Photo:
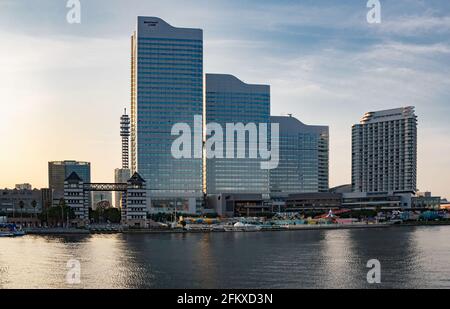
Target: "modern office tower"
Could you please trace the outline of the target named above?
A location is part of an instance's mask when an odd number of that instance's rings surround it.
[[[115,173],[114,177],[116,185],[118,183],[120,183],[125,184],[131,177],[131,170],[129,169],[115,169]],[[114,207],[117,208],[121,208],[122,206],[122,197],[123,193],[121,192],[115,192],[114,195],[115,198],[114,203]]]
[[[329,126],[313,126],[304,124],[292,116],[288,117],[279,116],[271,117],[271,123],[278,123],[280,128],[279,143],[279,151],[280,155],[278,168],[270,170],[270,192],[272,197],[286,197],[290,194],[324,192],[328,192],[329,188]]]
[[[122,168],[125,169],[129,169],[129,149],[130,127],[130,119],[125,109],[124,113],[125,114],[121,116],[120,122],[121,126],[121,130],[120,134],[122,139]]]
[[[270,85],[257,85],[247,84],[232,75],[218,74],[206,74],[206,123],[218,123],[223,128],[224,140],[230,138],[226,134],[226,123],[236,124],[240,123],[247,125],[253,122],[258,128],[260,123],[266,123],[270,129]],[[268,195],[269,191],[269,170],[261,169],[261,158],[249,158],[249,134],[245,134],[246,159],[238,158],[235,150],[234,158],[227,158],[225,147],[223,158],[210,158],[206,160],[206,192],[210,194],[233,193],[248,193]]]
[[[354,125],[352,129],[352,186],[354,192],[408,192],[413,193],[417,191],[416,181],[417,169],[417,118],[413,106],[394,109],[366,113],[359,124]]]
[[[89,162],[67,161],[55,161],[53,162],[49,162],[48,169],[49,184],[49,188],[53,190],[53,196],[54,200],[58,200],[64,197],[64,185],[65,179],[69,176],[74,172],[86,183],[91,183],[91,171]]]
[[[156,211],[172,210],[176,206],[184,211],[194,212],[201,207],[203,198],[202,185],[201,137],[199,143],[200,157],[177,159],[171,153],[172,143],[179,137],[170,135],[173,127],[177,122],[189,125],[192,130],[192,141],[195,133],[202,135],[202,125],[194,126],[194,116],[202,117],[203,113],[203,33],[201,29],[175,28],[157,17],[138,17],[136,30],[133,34],[131,40],[131,166],[133,173],[138,171],[145,181],[152,208]]]

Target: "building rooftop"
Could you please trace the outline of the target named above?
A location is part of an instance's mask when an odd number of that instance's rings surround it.
[[[271,116],[270,118],[272,123],[279,123],[281,132],[288,132],[293,134],[304,133],[329,134],[329,127],[327,126],[311,125],[307,125],[302,122],[296,118],[291,116]]]
[[[81,182],[83,181],[76,172],[72,172],[65,180],[65,181],[70,182]]]
[[[206,73],[206,91],[216,91],[220,92],[223,91],[230,92],[257,93],[270,93],[270,86],[261,84],[250,84],[246,83],[234,76],[230,74],[220,74]]]
[[[401,119],[414,118],[418,118],[415,114],[415,109],[413,106],[411,106],[393,109],[369,112],[364,115],[360,122],[360,124],[376,123],[381,122],[397,120]]]

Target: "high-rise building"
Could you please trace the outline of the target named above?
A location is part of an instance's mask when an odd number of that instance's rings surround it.
[[[267,124],[270,129],[270,86],[264,85],[247,84],[232,75],[218,74],[206,74],[206,123],[218,123],[223,129],[223,133],[226,134],[226,124],[236,124],[240,123],[244,125],[254,124],[259,128],[259,124]],[[251,151],[248,135],[243,136],[237,136],[236,139],[245,138],[246,158],[238,158],[236,146],[234,158],[228,158],[224,153],[223,158],[210,158],[206,160],[206,192],[210,194],[233,193],[245,193],[264,194],[269,195],[269,170],[261,168],[262,158],[252,158],[247,154]]]
[[[271,118],[271,123],[279,123],[279,161],[278,168],[270,170],[270,192],[272,197],[285,197],[290,194],[324,192],[328,192],[329,188],[329,126],[316,126],[306,125],[293,117],[276,116]]]
[[[413,193],[417,191],[416,181],[417,173],[417,118],[413,107],[400,108],[366,113],[359,124],[354,125],[352,129],[352,186],[354,192],[408,192]]]
[[[56,201],[64,197],[64,185],[65,179],[69,176],[74,172],[82,179],[84,183],[91,183],[91,170],[89,162],[67,161],[55,161],[53,162],[49,162],[48,169],[49,187],[53,192],[53,199]]]
[[[202,134],[202,126],[194,126],[194,116],[202,117],[203,113],[203,33],[202,29],[176,28],[156,17],[138,17],[136,30],[131,38],[131,168],[133,173],[138,171],[145,181],[152,208],[157,212],[172,209],[176,206],[182,210],[194,212],[201,207],[203,195],[202,188],[202,163],[200,138],[200,157],[177,159],[172,156],[171,150],[172,144],[177,137],[171,135],[172,127],[178,123],[184,123],[192,127],[192,141],[195,134]]]
[[[121,117],[120,121],[121,129],[120,133],[122,140],[122,168],[125,169],[129,169],[129,149],[130,127],[130,119],[125,109],[124,113]]]

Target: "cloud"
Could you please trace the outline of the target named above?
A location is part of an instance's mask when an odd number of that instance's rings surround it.
[[[410,15],[408,16],[404,16],[392,19],[384,19],[380,26],[380,32],[390,34],[409,36],[420,36],[431,33],[435,35],[437,34],[450,33],[450,16],[442,16],[420,15]]]

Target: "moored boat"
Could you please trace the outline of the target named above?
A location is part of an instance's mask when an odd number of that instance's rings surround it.
[[[21,229],[17,229],[17,226],[14,224],[0,224],[0,237],[13,237],[24,236],[25,234],[25,232]]]
[[[252,232],[259,231],[261,230],[261,226],[246,223],[238,222],[233,225],[228,225],[224,226],[225,231],[242,232]]]

